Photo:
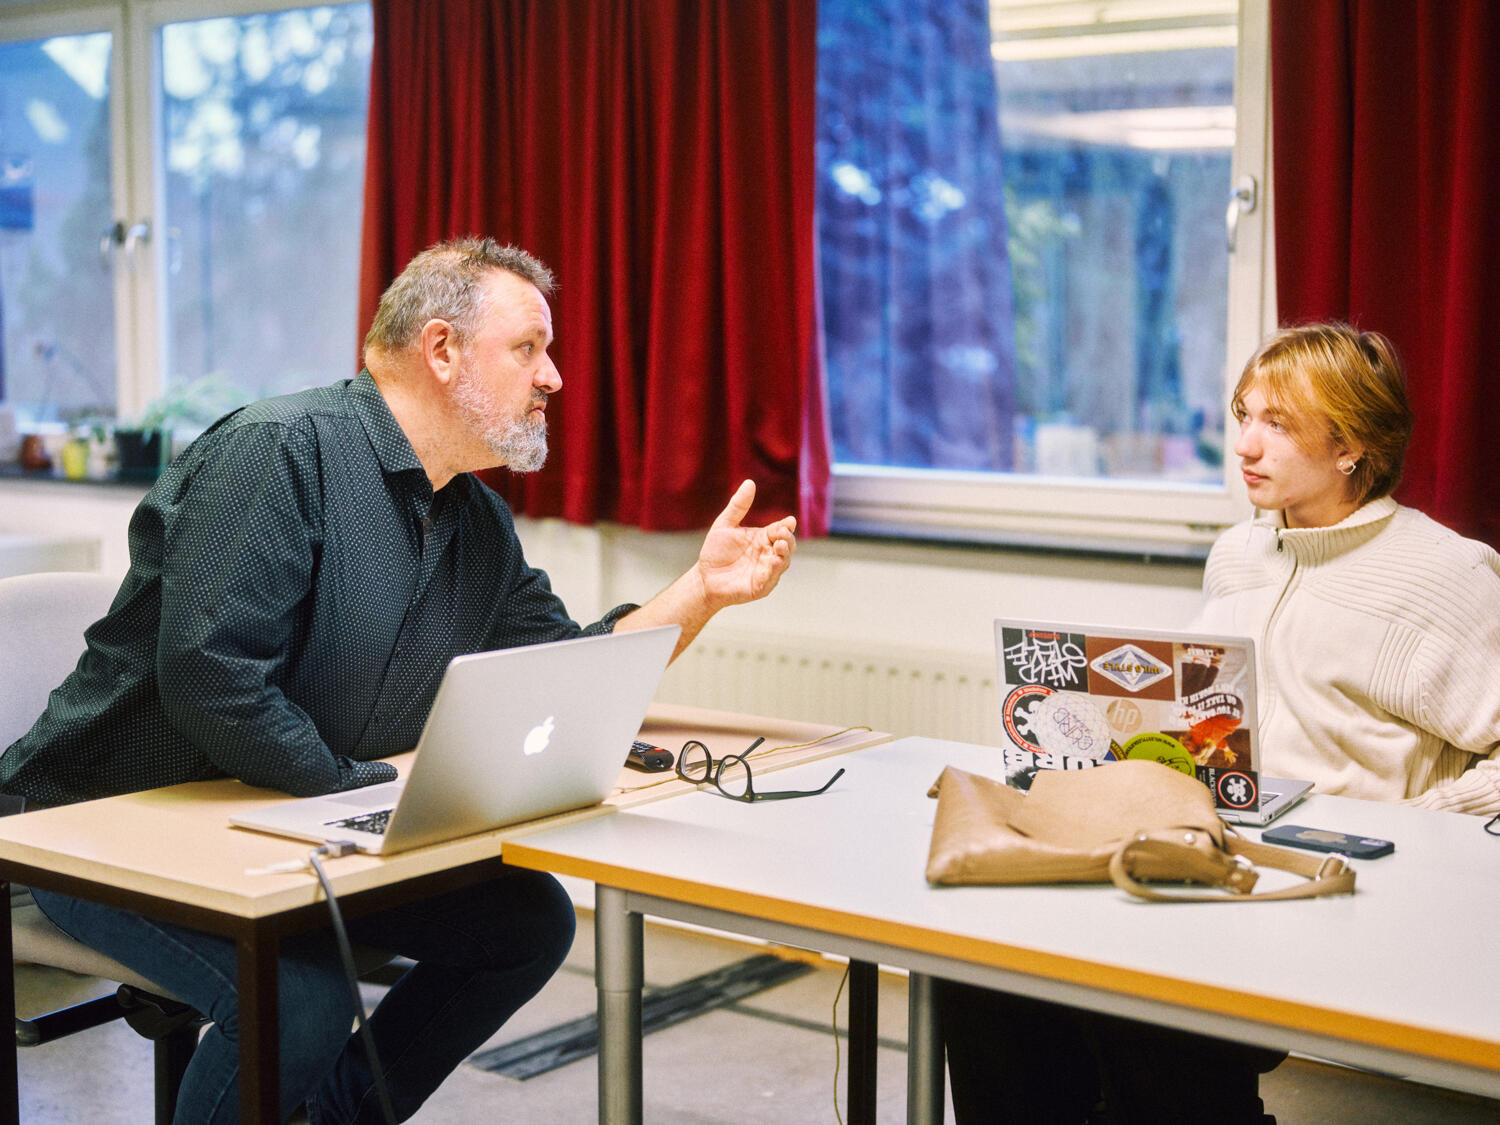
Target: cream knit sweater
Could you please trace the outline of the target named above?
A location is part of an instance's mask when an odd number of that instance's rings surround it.
[[[1386,498],[1370,502],[1332,528],[1286,529],[1279,513],[1265,513],[1222,534],[1210,554],[1204,581],[1205,604],[1196,626],[1205,631],[1256,638],[1262,768],[1270,775],[1310,779],[1321,792],[1486,815],[1500,812],[1500,555],[1484,544],[1465,539],[1422,514]]]

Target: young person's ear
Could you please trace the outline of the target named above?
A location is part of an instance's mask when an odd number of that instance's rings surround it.
[[[1351,476],[1364,456],[1364,449],[1362,445],[1352,444],[1341,447],[1336,450],[1335,463],[1341,473],[1347,476]]]

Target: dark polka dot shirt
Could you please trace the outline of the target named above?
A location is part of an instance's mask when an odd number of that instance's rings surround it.
[[[387,780],[395,771],[374,759],[414,747],[447,663],[454,655],[605,632],[633,606],[621,606],[585,630],[570,619],[543,572],[526,565],[508,507],[480,481],[462,474],[436,493],[368,372],[357,379],[259,402],[221,419],[166,470],[135,511],[129,528],[131,566],[109,613],[87,631],[87,651],[33,728],[0,756],[0,791],[26,796],[29,804],[54,805],[225,775],[303,796]]]

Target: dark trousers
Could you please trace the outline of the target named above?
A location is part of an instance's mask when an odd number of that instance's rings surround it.
[[[505,867],[497,879],[351,920],[347,930],[356,943],[411,957],[418,962],[386,994],[369,1018],[380,1061],[398,1120],[408,1119],[456,1066],[494,1034],[511,1014],[538,992],[567,956],[576,923],[570,898],[551,875]],[[113,908],[35,889],[34,897],[45,913],[65,932],[118,960],[204,1013],[211,1021],[185,1075],[175,1119],[178,1125],[231,1125],[239,1120],[237,955],[234,941]],[[350,1034],[354,1003],[331,934],[319,932],[283,941],[278,962],[282,1118],[304,1101],[313,1125],[376,1125],[383,1120],[364,1046]]]
[[[1079,1125],[1096,1119],[1120,1125],[1262,1125],[1267,1121],[1258,1092],[1259,1075],[1274,1068],[1286,1056],[1282,1053],[942,980],[933,988],[937,1016],[946,1051],[957,1125]]]

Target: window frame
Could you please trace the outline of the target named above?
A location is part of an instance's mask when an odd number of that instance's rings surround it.
[[[105,31],[112,35],[109,95],[110,99],[112,220],[128,228],[144,221],[150,234],[129,255],[117,245],[112,265],[116,324],[116,416],[124,420],[136,416],[165,390],[164,350],[167,333],[163,301],[165,263],[158,234],[159,221],[164,212],[164,178],[158,175],[157,160],[161,145],[161,62],[158,31],[164,24],[292,10],[348,0],[71,0],[61,3],[20,4],[0,2],[0,43]]]
[[[1207,486],[909,470],[835,464],[831,483],[834,533],[932,540],[1192,556],[1203,555],[1220,530],[1248,512],[1248,495],[1228,456],[1219,483]],[[110,79],[111,181],[115,217],[127,225],[147,221],[153,230],[132,264],[117,252],[114,269],[118,416],[135,415],[163,389],[162,255],[155,229],[163,208],[156,166],[161,123],[157,97],[161,71],[157,31],[165,23],[301,8],[316,0],[81,0],[63,3],[0,5],[0,41],[107,30],[114,37]],[[1235,85],[1237,124],[1231,177],[1254,176],[1258,189],[1257,206],[1239,219],[1236,250],[1229,259],[1227,350],[1224,381],[1226,398],[1242,362],[1275,323],[1273,232],[1270,218],[1269,0],[1240,0]],[[1233,446],[1233,419],[1226,414],[1225,449]]]
[[[1221,479],[1216,485],[1188,486],[1142,481],[1064,479],[1037,475],[964,473],[834,463],[832,485],[832,525],[834,533],[1142,554],[1202,556],[1222,529],[1245,517],[1249,509],[1248,495],[1233,456],[1226,456]],[[1275,323],[1273,241],[1270,191],[1269,0],[1240,0],[1235,65],[1236,135],[1230,183],[1253,176],[1257,193],[1254,209],[1239,215],[1235,248],[1229,257],[1224,393],[1227,400],[1242,364]],[[1234,420],[1226,409],[1225,450],[1231,450],[1235,437]]]

